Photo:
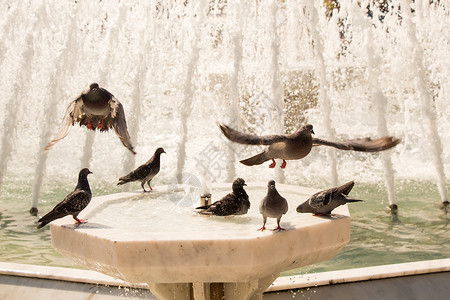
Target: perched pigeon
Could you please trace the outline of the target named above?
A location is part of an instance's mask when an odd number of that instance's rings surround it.
[[[195,209],[201,209],[200,214],[207,215],[216,215],[220,216],[235,215],[239,215],[246,214],[250,207],[249,197],[243,187],[246,186],[244,179],[238,178],[233,181],[232,187],[232,193],[228,194],[221,199],[207,206],[200,206]]]
[[[140,166],[136,169],[125,176],[119,178],[118,186],[130,182],[137,181],[141,181],[141,186],[145,192],[147,192],[144,186],[145,183],[147,183],[150,189],[150,191],[153,190],[150,184],[151,180],[159,173],[160,169],[160,157],[162,153],[167,153],[161,147],[156,150],[154,154],[147,162]]]
[[[259,136],[240,132],[229,127],[223,124],[219,124],[220,129],[227,138],[234,142],[243,144],[256,145],[269,145],[264,151],[252,157],[239,161],[245,165],[250,166],[262,164],[266,161],[271,160],[270,168],[274,168],[276,165],[275,159],[282,159],[283,161],[281,168],[286,168],[286,160],[294,160],[301,159],[309,154],[313,146],[318,146],[322,145],[334,147],[343,150],[350,150],[366,152],[375,152],[385,150],[396,146],[401,140],[388,136],[373,140],[369,138],[351,140],[339,142],[332,142],[312,137],[311,134],[314,134],[313,126],[309,124],[303,126],[291,135],[277,135]]]
[[[48,213],[37,221],[41,223],[37,227],[38,229],[55,220],[64,217],[71,214],[77,223],[85,223],[88,221],[81,219],[77,218],[78,214],[90,203],[92,196],[89,184],[87,179],[87,175],[92,173],[89,169],[85,168],[79,171],[78,181],[77,185],[74,191],[67,195],[64,200],[54,207],[53,210]]]
[[[257,231],[263,231],[267,228],[265,226],[267,218],[268,217],[277,219],[277,226],[273,231],[280,231],[285,229],[280,227],[280,222],[282,215],[287,213],[288,209],[288,203],[286,199],[281,196],[278,192],[275,187],[275,181],[271,179],[268,183],[268,192],[266,196],[261,200],[260,207],[260,212],[263,217],[263,226]]]
[[[49,150],[54,144],[68,135],[72,126],[76,123],[85,126],[91,130],[107,131],[113,128],[124,146],[130,150],[134,154],[136,154],[131,143],[127,127],[124,110],[122,104],[109,92],[105,89],[99,87],[98,83],[92,83],[88,90],[83,91],[76,99],[71,102],[67,109],[62,125],[52,141],[49,142],[45,148],[45,151]]]
[[[343,185],[342,186],[329,189],[319,192],[311,196],[308,200],[301,204],[297,207],[296,211],[300,213],[312,213],[316,215],[327,215],[331,213],[333,209],[341,205],[352,202],[360,202],[364,200],[353,199],[348,197],[349,192],[351,191],[354,185],[354,181],[350,181]]]

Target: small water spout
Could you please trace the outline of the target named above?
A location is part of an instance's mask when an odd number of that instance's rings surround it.
[[[17,117],[17,108],[15,104],[16,103],[18,91],[19,88],[16,84],[13,88],[14,90],[13,94],[10,99],[5,108],[5,115],[3,127],[4,128],[1,141],[0,167],[0,194],[2,190],[3,181],[5,173],[7,169],[7,164],[9,159],[11,155],[13,142],[12,138],[14,134],[16,121]]]
[[[69,48],[73,31],[73,26],[68,26],[69,30],[65,35],[65,40],[63,43],[63,47],[56,54],[53,67],[54,71],[50,76],[46,89],[51,91],[47,105],[42,120],[42,125],[40,137],[40,142],[38,150],[38,162],[36,166],[32,194],[32,207],[30,210],[31,215],[37,214],[37,206],[41,193],[43,178],[46,172],[46,163],[48,155],[48,151],[43,151],[45,146],[51,138],[53,126],[48,126],[49,120],[57,120],[56,111],[57,103],[62,97],[62,93],[60,87],[64,81],[66,67],[68,63],[70,54]],[[43,4],[40,9],[41,10],[39,22],[41,24],[35,24],[43,30],[50,23],[48,19],[53,19],[48,14]],[[72,17],[71,21],[71,25],[73,25],[74,20]]]
[[[280,47],[280,40],[277,28],[278,28],[277,20],[278,6],[278,2],[273,2],[271,7],[272,19],[272,39],[271,44],[272,56],[270,73],[272,74],[272,99],[274,106],[275,111],[273,121],[274,129],[275,133],[282,134],[284,133],[284,97],[283,88],[281,84],[280,75],[279,65]],[[280,168],[276,168],[275,171],[276,181],[280,183],[284,183],[285,181],[284,171]]]
[[[13,93],[5,106],[3,126],[3,132],[1,141],[0,164],[0,195],[2,191],[4,176],[7,170],[7,166],[13,149],[13,139],[18,118],[18,113],[19,109],[17,103],[22,102],[19,100],[26,97],[25,91],[31,81],[31,62],[34,56],[33,44],[33,36],[32,32],[28,32],[24,38],[22,46],[24,50],[21,55],[20,62],[15,73],[14,85],[9,87],[13,90]],[[2,66],[4,61],[4,55],[0,52],[1,61],[0,66]],[[13,30],[15,26],[10,26],[9,30]],[[9,16],[7,21],[11,22]],[[7,30],[4,30],[3,37]],[[16,19],[20,19],[17,15]],[[36,19],[34,21],[35,24]]]
[[[331,125],[331,112],[332,106],[327,94],[328,82],[326,77],[327,73],[324,55],[324,48],[323,41],[319,29],[319,13],[315,4],[318,5],[316,1],[307,1],[307,8],[311,17],[311,23],[310,27],[316,59],[318,60],[320,79],[319,100],[323,115],[326,132],[326,137],[331,140],[335,140],[335,133]],[[330,163],[331,173],[331,184],[334,186],[338,185],[337,160],[337,155],[334,148],[328,147],[327,151],[328,153],[328,159]]]
[[[244,20],[243,16],[244,12],[244,1],[240,0],[238,5],[236,5],[235,12],[236,16],[234,21],[237,23],[235,31],[232,36],[234,48],[234,58],[233,71],[230,84],[231,88],[231,92],[230,99],[231,103],[229,111],[228,124],[232,125],[235,124],[238,129],[240,120],[239,115],[239,93],[238,84],[239,74],[242,64],[242,57],[243,49],[242,45],[243,39],[242,33]],[[234,143],[230,143],[226,141],[227,145],[226,152],[228,162],[226,170],[227,172],[226,178],[227,182],[232,182],[236,176],[236,170],[235,165],[236,159],[235,155],[237,147]]]
[[[91,130],[87,130],[86,132],[85,143],[83,147],[83,155],[81,159],[81,164],[80,168],[89,168],[92,157],[93,148],[93,144],[95,139],[95,132]]]
[[[375,53],[373,39],[374,41],[372,24],[369,22],[363,22],[366,35],[366,49],[368,61],[368,70],[369,84],[371,92],[371,96],[376,105],[377,109],[378,127],[377,131],[379,136],[387,136],[388,134],[386,114],[387,99],[380,88],[379,79],[378,74],[382,73],[377,67],[376,62],[380,60],[380,57]],[[391,158],[390,151],[385,151],[381,153],[384,171],[384,176],[387,189],[389,204],[389,208],[392,214],[397,214],[398,208],[395,201],[395,193],[394,172]],[[364,14],[363,9],[360,15]]]
[[[200,26],[204,17],[205,0],[202,0],[198,6],[197,21],[194,28],[195,34],[192,43],[192,47],[190,59],[187,67],[187,71],[184,84],[184,96],[183,103],[180,108],[181,120],[181,136],[177,151],[177,156],[178,160],[177,163],[176,176],[179,184],[183,181],[182,175],[185,164],[186,156],[186,146],[188,130],[188,120],[192,111],[192,102],[194,94],[193,83],[195,73],[198,63],[200,49],[198,45],[201,31]]]
[[[422,111],[428,126],[428,131],[427,142],[430,146],[430,150],[437,175],[437,184],[442,203],[445,203],[448,199],[446,183],[446,177],[444,171],[444,166],[442,158],[443,149],[436,121],[436,113],[433,106],[433,101],[427,86],[427,81],[426,68],[424,62],[424,51],[417,37],[417,26],[412,22],[412,18],[409,3],[405,1],[402,1],[401,6],[401,10],[407,30],[407,34],[412,46],[411,52],[413,55],[413,66],[416,71],[417,88],[420,96]]]

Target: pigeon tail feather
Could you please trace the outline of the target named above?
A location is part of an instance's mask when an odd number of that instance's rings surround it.
[[[269,158],[268,158],[265,152],[262,152],[258,154],[249,158],[240,161],[240,163],[241,163],[248,166],[259,165],[271,159]]]
[[[37,229],[39,229],[43,227],[53,221],[64,216],[59,214],[54,211],[52,211],[50,212],[37,221],[41,223],[37,226]]]
[[[364,200],[355,199],[349,198],[348,199],[347,197],[346,202],[364,202]]]

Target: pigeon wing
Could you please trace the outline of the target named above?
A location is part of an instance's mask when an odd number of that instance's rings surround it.
[[[67,109],[61,125],[58,131],[55,135],[53,139],[48,143],[44,149],[44,151],[50,150],[53,146],[55,144],[59,141],[67,136],[71,129],[74,123],[79,121],[82,117],[84,115],[82,97],[81,99],[81,95],[79,97],[71,102]]]
[[[58,212],[70,214],[74,212],[78,212],[82,210],[86,207],[89,202],[91,198],[91,194],[87,191],[85,190],[77,189],[67,195],[65,199],[56,206],[55,206],[54,210]]]
[[[313,138],[313,146],[321,146],[319,145],[330,146],[342,150],[351,150],[365,152],[376,152],[386,150],[391,148],[395,146],[400,143],[401,139],[398,139],[391,136],[388,136],[373,140],[370,138],[356,139],[339,142],[334,142],[321,139],[317,138]]]
[[[127,175],[120,178],[118,179],[120,180],[128,182],[131,181],[136,181],[144,179],[148,174],[149,172],[149,165],[147,164],[146,164],[139,166],[139,167],[132,171],[128,174]]]
[[[331,200],[331,194],[329,190],[325,190],[317,193],[312,196],[309,201],[309,205],[314,209],[317,209],[322,207],[328,204]]]
[[[270,145],[274,143],[279,142],[285,141],[289,138],[283,135],[273,135],[259,136],[251,134],[243,133],[233,129],[228,126],[223,124],[219,124],[219,127],[223,134],[230,140],[234,142],[242,144],[259,145]]]
[[[123,145],[127,148],[134,154],[136,154],[131,143],[131,140],[127,129],[127,125],[124,110],[122,105],[115,97],[111,97],[110,103],[111,111],[111,116],[113,120],[113,127],[117,135],[120,139]]]

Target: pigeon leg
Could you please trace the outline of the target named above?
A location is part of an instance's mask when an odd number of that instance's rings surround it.
[[[100,121],[97,127],[100,131],[101,130],[103,126],[103,119],[100,119]]]
[[[286,162],[283,158],[283,161],[281,165],[281,168],[284,169],[285,168],[287,163]]]
[[[281,217],[279,218],[277,218],[277,224],[278,226],[272,231],[278,231],[285,230],[285,229],[280,227],[280,223]]]
[[[142,189],[143,187],[144,192],[147,192],[144,186],[145,182],[142,182],[141,185]]]
[[[89,119],[89,123],[87,124],[87,128],[91,130],[92,130],[92,119]]]
[[[269,166],[269,168],[274,168],[276,165],[276,163],[274,159],[272,159],[272,162]]]
[[[87,223],[87,220],[83,219],[79,219],[76,217],[73,218],[75,219],[77,224]]]
[[[151,181],[150,179],[147,183],[150,189],[151,192],[153,190],[151,186],[150,185],[150,181]]]
[[[267,228],[265,226],[267,218],[265,217],[263,217],[263,226],[256,231],[263,231]]]

